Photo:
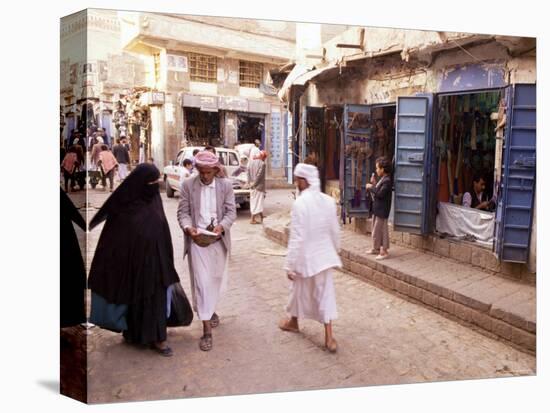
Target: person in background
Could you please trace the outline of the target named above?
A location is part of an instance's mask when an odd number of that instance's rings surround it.
[[[97,143],[93,145],[90,156],[90,158],[92,166],[92,170],[97,170],[97,166],[99,159],[99,155],[102,150],[103,140],[104,139],[100,137],[96,137],[96,139]]]
[[[193,167],[193,163],[192,160],[188,159],[184,159],[183,163],[182,176],[181,175],[182,180],[190,177],[194,175]]]
[[[254,142],[254,146],[250,149],[249,158],[249,159],[253,159],[258,155],[260,151],[260,147],[261,143],[260,140],[256,139]]]
[[[100,127],[101,128],[97,128],[97,137],[99,138],[101,137],[103,141],[103,143],[107,145],[109,147],[111,147],[111,140],[109,136],[106,133],[104,129]]]
[[[392,185],[390,176],[391,172],[391,163],[384,157],[379,157],[376,161],[376,174],[381,178],[377,181],[373,173],[370,183],[366,184],[366,189],[372,194],[374,199],[373,206],[373,218],[372,231],[373,247],[370,252],[372,254],[377,254],[376,260],[381,260],[388,257],[389,243],[388,219],[390,213],[392,197]]]
[[[74,192],[75,182],[75,174],[79,166],[78,156],[77,155],[75,146],[70,146],[61,164],[61,168],[64,176],[64,180],[65,192],[69,192],[69,181],[70,183],[70,187]]]
[[[265,180],[266,176],[266,165],[265,160],[267,157],[267,151],[260,151],[258,155],[251,162],[248,169],[248,180],[250,188],[251,188],[250,201],[251,224],[260,224],[263,220],[263,216],[264,202],[266,194]],[[258,215],[260,222],[255,220]]]
[[[154,162],[154,158],[150,157],[147,159],[147,163],[152,165],[156,164]]]
[[[284,268],[291,283],[291,292],[286,310],[291,316],[278,322],[281,330],[299,333],[298,319],[310,319],[323,323],[325,331],[325,347],[330,352],[337,352],[337,343],[333,336],[332,323],[337,317],[336,301],[332,273],[332,268],[343,266],[338,253],[340,246],[340,230],[335,202],[333,198],[321,192],[318,168],[313,165],[298,163],[294,171],[295,182],[299,194],[292,208],[288,251]]]
[[[483,210],[489,210],[493,209],[495,204],[494,199],[489,200],[488,196],[485,192],[486,183],[485,179],[482,174],[478,172],[474,174],[472,185],[470,191],[464,193],[463,197],[462,206]]]
[[[101,171],[102,182],[105,192],[107,189],[106,184],[106,180],[108,177],[109,181],[110,192],[113,192],[114,182],[114,173],[118,166],[117,160],[108,148],[107,145],[102,145],[100,154],[99,155],[98,165]]]
[[[120,138],[116,140],[116,144],[113,147],[113,154],[116,159],[118,163],[118,178],[121,183],[126,177],[128,173],[128,165],[130,161],[129,153],[127,148],[122,142]]]

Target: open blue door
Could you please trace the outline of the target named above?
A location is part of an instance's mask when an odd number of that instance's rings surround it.
[[[536,165],[536,84],[517,84],[510,87],[507,91],[508,96],[507,119],[504,146],[504,155],[502,173],[502,195],[498,205],[496,217],[496,232],[495,249],[498,256],[502,261],[522,263],[527,262],[529,251],[535,189]]]
[[[427,234],[429,225],[428,214],[429,204],[429,178],[432,164],[431,153],[432,130],[431,125],[431,96],[417,96],[413,97],[399,97],[397,103],[396,144],[394,180],[395,195],[394,202],[394,230],[420,234]]]

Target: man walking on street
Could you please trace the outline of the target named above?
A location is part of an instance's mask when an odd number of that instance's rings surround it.
[[[117,161],[119,166],[118,169],[118,173],[119,181],[122,182],[126,177],[128,173],[127,166],[130,162],[129,152],[125,145],[121,143],[121,139],[117,139],[115,144],[113,148],[113,154]]]
[[[180,201],[177,213],[177,219],[185,235],[184,246],[184,257],[188,258],[193,304],[194,309],[203,323],[203,335],[200,339],[199,346],[201,350],[208,351],[212,349],[212,328],[217,326],[220,320],[215,311],[218,302],[227,282],[227,269],[231,246],[230,229],[236,218],[236,210],[234,194],[231,182],[227,179],[217,177],[220,167],[218,158],[214,153],[205,150],[196,154],[195,161],[199,174],[183,180],[180,193]],[[217,234],[214,236],[204,235],[205,230]]]
[[[283,331],[299,332],[298,318],[312,319],[324,324],[325,332],[325,346],[331,352],[337,352],[337,343],[332,334],[332,320],[337,318],[336,301],[331,268],[342,266],[338,251],[340,244],[340,233],[335,202],[331,197],[321,192],[318,169],[312,165],[299,163],[294,170],[295,181],[299,194],[292,208],[290,234],[285,269],[291,284],[290,298],[286,309],[292,318],[280,320],[279,326]]]
[[[248,181],[251,189],[250,202],[251,224],[258,224],[263,222],[263,207],[266,194],[265,180],[266,176],[266,165],[265,161],[267,157],[267,151],[260,151],[258,155],[250,163],[248,169]],[[259,216],[260,222],[255,221],[257,216]]]

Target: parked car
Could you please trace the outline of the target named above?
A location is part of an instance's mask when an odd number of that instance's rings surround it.
[[[239,168],[239,153],[232,149],[220,147],[216,149],[216,153],[219,157],[220,163],[225,167],[228,177],[232,182],[235,195],[235,203],[243,209],[249,208],[250,202],[250,189],[246,188],[246,174],[241,174],[237,177],[232,176],[235,171]],[[203,147],[192,146],[182,148],[178,153],[175,160],[170,162],[163,170],[163,177],[166,187],[166,193],[169,198],[174,197],[175,193],[179,192],[184,171],[183,161],[186,159],[192,159],[194,149],[204,150]]]

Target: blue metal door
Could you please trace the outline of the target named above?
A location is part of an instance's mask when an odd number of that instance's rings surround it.
[[[367,105],[354,105],[344,104],[343,131],[344,163],[343,202],[344,208],[348,216],[352,216],[366,218],[369,216],[369,206],[370,202],[367,198],[369,195],[365,187],[369,178],[368,173],[371,168],[372,158],[372,133],[371,108]]]
[[[429,177],[431,169],[431,141],[432,137],[431,128],[431,96],[416,96],[414,97],[398,97],[397,107],[396,142],[394,181],[395,194],[394,203],[394,230],[422,234],[428,233],[429,183]]]
[[[508,104],[507,109],[507,120],[504,145],[504,155],[502,173],[502,195],[497,207],[495,235],[495,250],[502,261],[522,263],[527,262],[529,251],[535,188],[536,166],[536,84],[517,84],[510,87],[507,91]]]

